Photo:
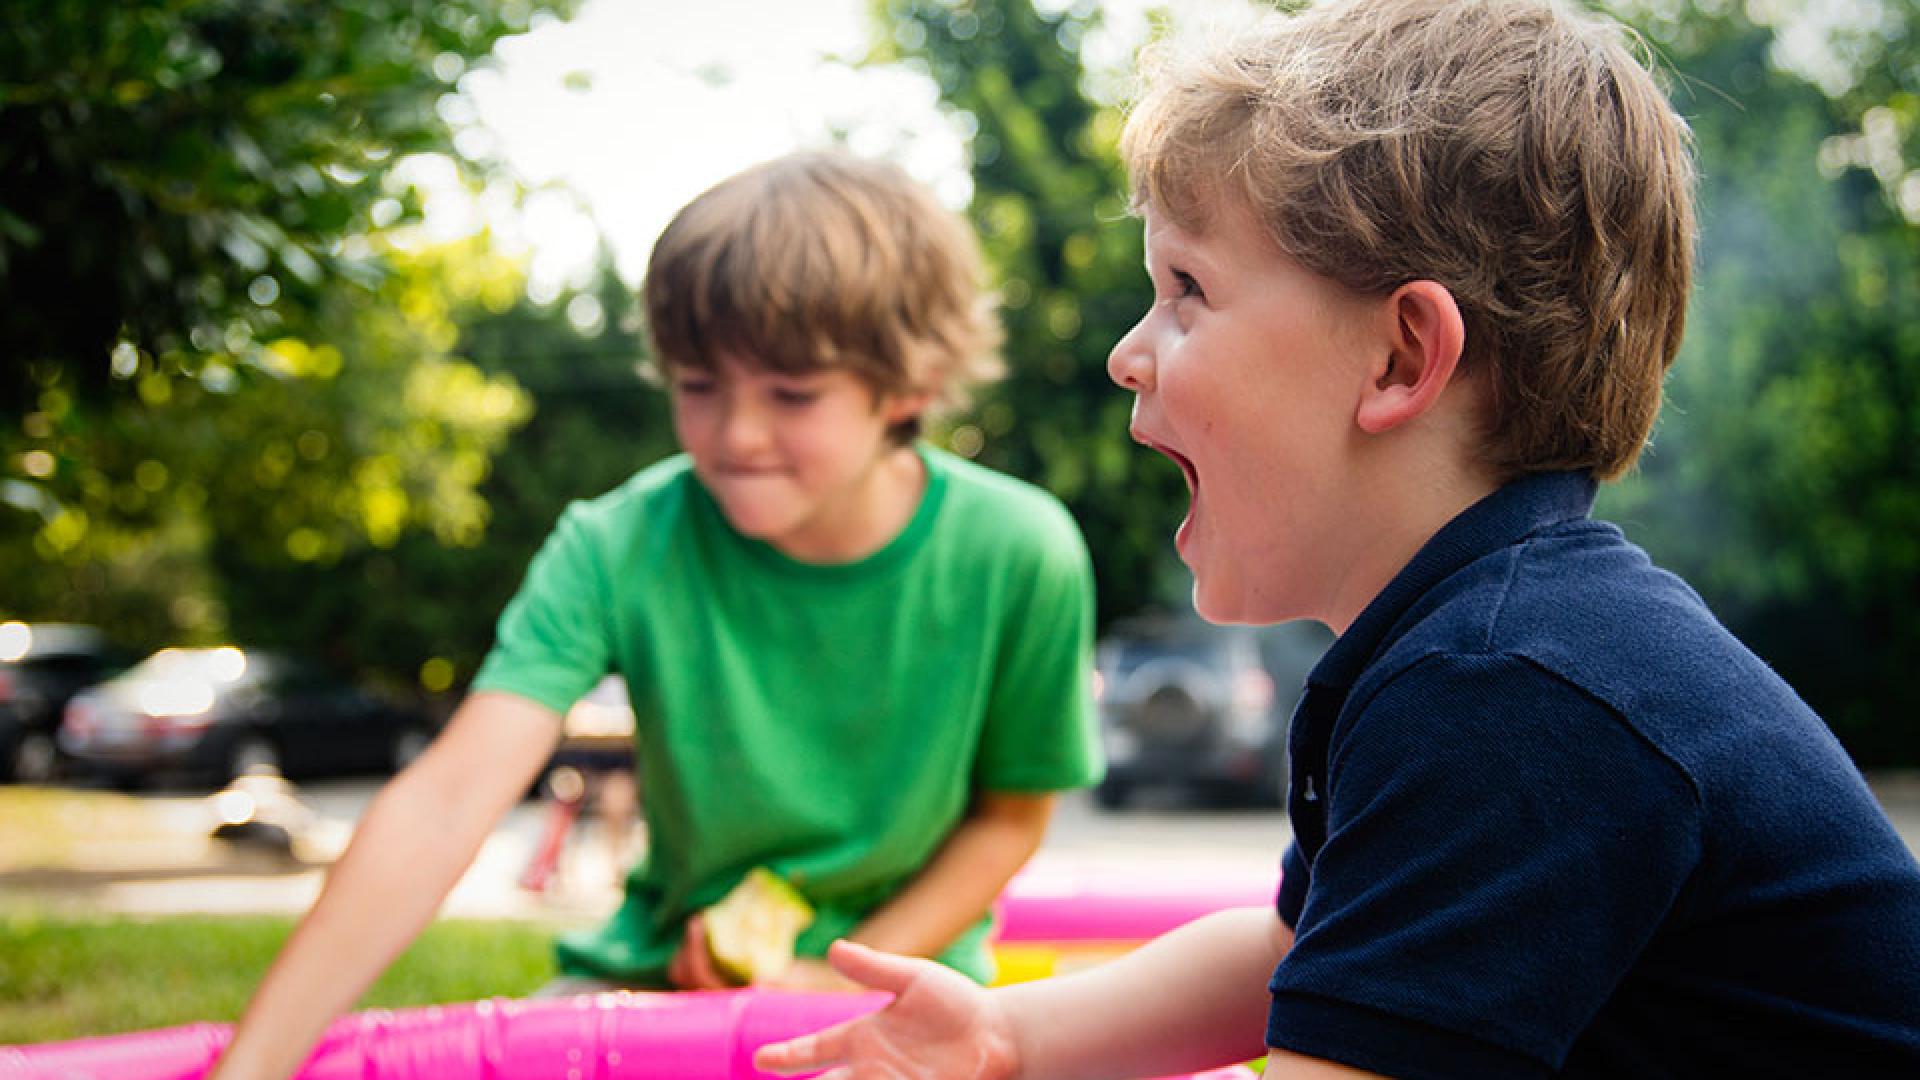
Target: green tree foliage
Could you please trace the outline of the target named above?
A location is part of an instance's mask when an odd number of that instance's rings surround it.
[[[13,567],[0,603],[10,614],[95,620],[137,645],[221,634],[231,608],[236,630],[276,625],[276,639],[313,643],[342,622],[313,615],[381,595],[378,580],[320,574],[423,537],[453,548],[479,540],[490,456],[530,406],[512,380],[459,359],[461,326],[514,307],[522,285],[518,269],[472,245],[456,253],[405,253],[386,242],[419,216],[405,166],[422,152],[457,156],[443,102],[457,77],[541,13],[567,14],[574,0],[138,0],[107,2],[0,0],[0,287],[9,297],[0,324],[0,557]]]
[[[1640,474],[1609,498],[1608,507],[1655,556],[1693,581],[1717,610],[1820,710],[1863,764],[1920,764],[1920,694],[1908,671],[1920,648],[1920,432],[1920,229],[1898,206],[1903,190],[1920,190],[1901,149],[1920,142],[1915,92],[1920,66],[1911,11],[1864,42],[1840,39],[1836,87],[1824,88],[1779,63],[1779,32],[1733,8],[1642,19],[1677,73],[1675,98],[1695,129],[1701,172],[1700,266],[1686,344],[1670,379],[1668,405]]]
[[[55,476],[73,475],[74,491],[7,518],[3,542],[41,572],[14,582],[7,601],[18,609],[98,622],[145,644],[221,633],[232,605],[260,601],[250,581],[220,571],[275,566],[300,578],[317,578],[349,552],[389,548],[415,530],[451,546],[477,543],[487,511],[476,491],[494,448],[528,412],[528,397],[511,381],[450,356],[462,322],[514,303],[523,284],[518,266],[472,242],[452,248],[390,256],[389,270],[375,288],[324,297],[309,340],[288,336],[264,344],[243,380],[238,370],[220,378],[137,373],[131,394],[84,409],[66,405],[56,426],[46,406],[26,419],[52,431],[41,443],[58,451]],[[255,641],[303,643],[301,614],[329,596],[353,597],[350,580],[308,581],[304,597],[272,596],[266,607],[278,629]]]
[[[1185,583],[1170,572],[1172,532],[1186,503],[1182,478],[1174,465],[1131,444],[1127,434],[1130,399],[1106,377],[1107,353],[1150,303],[1138,222],[1129,216],[1124,176],[1116,154],[1119,115],[1089,99],[1079,48],[1098,17],[1076,8],[1052,15],[1037,13],[1029,0],[985,0],[957,5],[928,0],[887,0],[878,10],[887,41],[876,57],[923,63],[970,137],[974,191],[970,212],[996,276],[1007,333],[1008,378],[981,402],[975,427],[955,431],[952,441],[963,449],[978,446],[978,460],[1041,484],[1064,499],[1091,540],[1103,621],[1144,608]]]
[[[453,81],[503,35],[525,28],[535,9],[527,0],[123,0],[3,0],[0,17],[0,284],[11,302],[0,320],[0,349],[13,361],[0,370],[0,411],[23,413],[47,385],[60,385],[78,401],[91,402],[113,391],[109,349],[127,341],[164,370],[198,372],[213,352],[237,353],[280,332],[282,324],[354,267],[341,241],[395,222],[410,209],[381,182],[409,153],[445,149],[451,137],[436,108]],[[570,8],[570,0],[545,0],[541,9]]]
[[[301,638],[332,642],[339,664],[416,682],[430,692],[457,690],[471,677],[492,640],[495,619],[519,584],[527,564],[569,500],[599,496],[674,448],[663,394],[643,381],[637,370],[643,354],[632,291],[603,263],[591,287],[539,305],[521,296],[506,310],[475,312],[463,322],[457,351],[494,379],[511,379],[528,399],[531,417],[501,444],[477,493],[487,511],[485,541],[469,546],[447,543],[430,531],[410,530],[391,548],[361,547],[318,576],[274,563],[243,575],[231,567],[225,576],[237,582],[233,625],[256,638],[282,631],[289,605],[313,615]],[[316,604],[297,595],[317,583],[329,591],[332,602]]]

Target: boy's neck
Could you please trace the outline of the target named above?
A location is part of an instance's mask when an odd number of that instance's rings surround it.
[[[1358,535],[1353,557],[1345,562],[1341,576],[1333,583],[1327,626],[1341,634],[1393,580],[1431,538],[1458,515],[1500,487],[1502,482],[1492,470],[1473,462],[1455,460],[1444,454],[1400,462],[1397,467],[1375,470],[1361,481],[1360,489],[1369,492],[1364,516],[1355,520]]]
[[[856,562],[880,551],[901,534],[917,514],[928,483],[927,466],[912,444],[890,447],[879,455],[861,481],[831,506],[824,506],[807,527],[787,536],[769,539],[769,544],[787,557],[803,563],[826,565]]]

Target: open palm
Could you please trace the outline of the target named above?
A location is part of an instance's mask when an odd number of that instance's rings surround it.
[[[761,1048],[754,1061],[762,1069],[784,1073],[826,1068],[820,1080],[1001,1080],[1017,1072],[1017,1056],[1008,1019],[988,993],[961,974],[934,962],[882,953],[847,941],[836,942],[829,953],[830,964],[841,974],[861,985],[895,994],[895,1000],[883,1010],[811,1035]]]

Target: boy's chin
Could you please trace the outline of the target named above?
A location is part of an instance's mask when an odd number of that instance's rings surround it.
[[[1230,588],[1208,589],[1206,580],[1196,577],[1192,595],[1192,604],[1197,614],[1207,622],[1218,625],[1241,625],[1256,626],[1271,625],[1291,620],[1299,616],[1267,610],[1252,602],[1244,590]]]
[[[1197,614],[1207,622],[1220,625],[1231,625],[1246,624],[1250,622],[1244,610],[1243,598],[1231,594],[1220,596],[1213,595],[1203,580],[1196,578],[1192,593],[1192,604]]]
[[[722,515],[735,532],[747,538],[772,543],[793,529],[793,523],[782,516],[761,512],[733,510],[722,506]]]

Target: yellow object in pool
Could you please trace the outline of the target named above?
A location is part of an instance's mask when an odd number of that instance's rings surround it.
[[[1094,967],[1132,951],[1143,943],[1138,941],[1074,941],[1070,942],[1002,942],[993,947],[996,971],[993,985],[1005,985],[1048,978]]]
[[[722,975],[745,985],[763,982],[783,975],[793,963],[796,937],[814,920],[814,907],[790,884],[765,868],[754,868],[726,897],[703,913],[709,949]]]

